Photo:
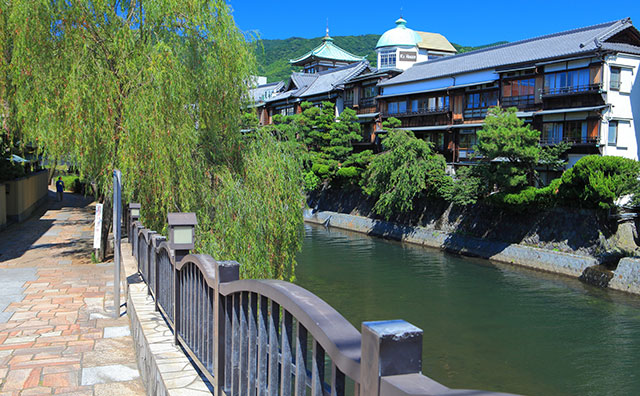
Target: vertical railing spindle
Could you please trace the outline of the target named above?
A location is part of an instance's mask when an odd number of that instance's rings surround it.
[[[240,361],[240,325],[239,321],[240,301],[240,294],[238,293],[233,294],[232,321],[232,332],[233,336],[232,349],[232,393],[231,391],[232,396],[238,396],[239,394]]]
[[[240,294],[241,298],[240,321],[240,395],[243,396],[248,395],[248,378],[247,376],[249,372],[248,367],[248,324],[247,320],[248,312],[248,305],[249,292],[243,292]]]
[[[280,306],[275,301],[271,301],[271,311],[269,317],[269,354],[268,383],[269,395],[273,396],[277,396],[279,391],[279,360],[278,356],[279,352],[279,327]]]
[[[248,375],[248,396],[256,396],[256,385],[257,363],[257,330],[256,326],[257,316],[257,303],[258,295],[255,293],[251,293],[248,315],[248,339],[249,343],[248,348],[249,364],[247,368],[248,370],[247,377]]]
[[[281,388],[280,395],[285,396],[290,396],[292,385],[291,381],[292,367],[292,314],[283,309],[284,316],[283,314],[281,337]]]
[[[307,372],[306,366],[307,350],[307,330],[299,321],[297,324],[296,355],[295,390],[295,396],[306,396]]]
[[[265,296],[260,296],[260,303],[258,315],[258,348],[257,371],[257,396],[266,396],[268,383],[267,377],[268,371],[268,332],[267,328],[268,318],[268,300]]]
[[[311,396],[323,396],[324,378],[324,366],[325,352],[322,346],[315,340],[313,341],[312,372],[312,389]]]
[[[345,396],[345,374],[341,372],[337,366],[332,361],[332,377],[331,392],[331,396]]]

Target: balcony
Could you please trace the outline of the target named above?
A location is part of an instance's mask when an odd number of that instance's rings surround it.
[[[516,107],[520,110],[526,110],[534,108],[536,106],[535,102],[534,95],[527,95],[523,96],[519,96],[503,97],[501,102],[503,108]]]
[[[476,109],[468,109],[464,110],[463,115],[464,119],[484,119],[486,116],[488,109],[489,108],[478,108]]]
[[[386,112],[383,113],[383,117],[406,117],[413,116],[428,115],[441,114],[446,113],[450,111],[449,107],[434,107],[432,108],[419,108],[415,111],[408,111],[392,113]]]
[[[371,98],[364,98],[360,99],[359,104],[360,107],[374,107],[376,106],[376,102],[374,97],[369,97]]]
[[[594,145],[598,144],[600,140],[598,136],[542,136],[540,140],[540,145],[545,146],[558,144],[561,142],[569,143],[573,145]]]
[[[354,102],[353,99],[349,99],[351,100],[344,100],[344,107],[350,107],[350,108],[354,106]]]
[[[544,88],[542,94],[543,97],[556,96],[564,96],[580,94],[589,93],[599,92],[602,88],[602,84],[588,84],[584,85],[579,85],[563,87],[548,88]]]

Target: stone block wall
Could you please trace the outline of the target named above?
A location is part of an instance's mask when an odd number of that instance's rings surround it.
[[[8,220],[19,222],[25,219],[47,198],[48,190],[48,172],[45,170],[27,176],[22,178],[16,179],[5,183],[6,193],[6,216]]]

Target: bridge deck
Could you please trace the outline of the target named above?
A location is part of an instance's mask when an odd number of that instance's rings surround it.
[[[64,394],[83,395],[144,395],[145,391],[137,368],[134,346],[126,313],[118,319],[112,319],[113,291],[113,264],[92,264],[91,259],[94,209],[90,202],[76,195],[66,194],[63,205],[54,202],[50,191],[50,199],[43,209],[26,222],[11,226],[0,233],[0,395]]]

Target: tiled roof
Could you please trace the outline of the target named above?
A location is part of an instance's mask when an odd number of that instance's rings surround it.
[[[275,96],[267,101],[272,102],[292,97],[308,97],[330,92],[341,87],[348,79],[361,73],[369,67],[369,61],[362,61],[357,63],[326,71],[312,74],[306,73],[293,73],[290,80],[295,86],[295,88],[290,86],[290,89]]]
[[[250,89],[250,94],[255,103],[260,102],[265,100],[264,96],[268,91],[277,92],[284,87],[284,82],[281,81],[277,82],[261,85],[254,88]]]
[[[420,36],[422,40],[417,44],[419,48],[424,49],[431,50],[435,50],[449,52],[458,52],[455,48],[443,35],[436,33],[416,31],[416,33]]]
[[[289,60],[291,64],[302,64],[306,63],[307,59],[313,57],[338,61],[351,62],[358,62],[364,60],[366,57],[359,57],[350,53],[335,45],[332,38],[326,35],[321,45],[298,58]]]
[[[470,72],[491,69],[504,66],[577,55],[593,52],[599,49],[625,49],[630,50],[638,47],[622,44],[604,43],[605,40],[622,31],[629,28],[634,29],[630,18],[614,21],[511,43],[496,46],[453,56],[445,57],[416,64],[401,74],[379,84],[383,86],[400,84]]]

